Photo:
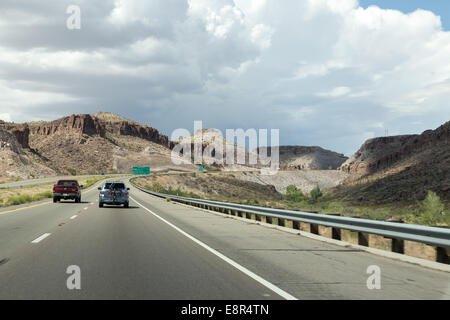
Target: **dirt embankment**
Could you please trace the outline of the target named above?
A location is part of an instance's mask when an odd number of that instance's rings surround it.
[[[224,173],[218,172],[216,173],[190,173],[171,175],[160,175],[138,178],[135,182],[142,187],[159,185],[165,189],[179,190],[180,192],[194,194],[200,197],[218,200],[254,200],[254,199],[271,201],[280,200],[282,196],[272,185],[263,185],[255,182],[240,180],[235,178],[235,173]]]

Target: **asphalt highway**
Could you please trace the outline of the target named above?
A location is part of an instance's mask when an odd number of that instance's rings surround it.
[[[53,204],[48,201],[1,209],[0,214],[0,299],[257,299],[450,299],[450,273],[428,269],[424,267],[338,246],[255,224],[248,223],[156,198],[131,187],[130,208],[107,206],[99,209],[97,190],[93,187],[82,194],[82,204],[70,201]],[[381,289],[367,288],[367,268],[372,265],[380,266],[381,274]],[[79,289],[68,289],[67,281],[72,275],[70,265],[79,268]]]

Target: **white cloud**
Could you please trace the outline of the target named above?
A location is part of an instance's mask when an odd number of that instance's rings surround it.
[[[431,12],[420,10],[407,14],[394,10],[385,10],[374,6],[364,9],[354,0],[314,0],[294,1],[244,0],[166,0],[142,1],[136,0],[78,1],[82,12],[82,30],[69,33],[65,27],[65,7],[56,0],[26,4],[22,1],[0,3],[0,115],[8,114],[14,121],[51,117],[76,112],[82,108],[86,112],[98,111],[99,106],[154,125],[169,134],[172,128],[186,126],[199,115],[203,118],[205,125],[222,129],[226,127],[255,127],[280,128],[281,143],[290,144],[315,144],[348,153],[356,150],[368,127],[371,135],[383,135],[385,126],[396,132],[419,132],[450,119],[450,32],[443,31],[440,18]]]
[[[341,86],[340,87],[336,87],[330,91],[328,92],[321,92],[317,94],[318,96],[323,97],[331,97],[335,98],[336,97],[340,97],[346,95],[351,92],[351,89],[349,87]]]
[[[6,121],[8,122],[12,121],[11,117],[9,113],[0,113],[0,120]]]

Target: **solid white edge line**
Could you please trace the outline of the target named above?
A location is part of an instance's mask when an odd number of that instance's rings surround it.
[[[69,218],[71,219],[72,220],[78,217],[79,216],[75,215]]]
[[[32,243],[38,243],[44,239],[51,235],[51,233],[46,233],[42,235],[31,242]]]
[[[194,237],[187,233],[181,229],[152,211],[144,206],[134,199],[135,198],[129,197],[141,207],[149,212],[157,218],[167,224],[180,233],[199,245],[232,266],[264,286],[277,294],[287,300],[298,300],[298,299],[285,291],[266,280],[231,259]]]

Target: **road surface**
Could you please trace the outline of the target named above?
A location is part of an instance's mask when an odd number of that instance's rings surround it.
[[[258,299],[450,299],[450,274],[303,237],[278,230],[221,216],[154,197],[131,187],[130,208],[112,207],[98,208],[96,187],[83,192],[82,203],[65,202],[53,204],[48,201],[1,209],[0,214],[0,299]],[[381,271],[381,289],[367,289],[367,269],[370,265],[379,266]],[[81,289],[68,290],[67,280],[72,274],[65,273],[70,265],[79,267]]]
[[[0,184],[0,188],[12,188],[28,186],[42,184],[47,183],[56,182],[61,179],[78,179],[86,177],[96,177],[100,176],[99,174],[97,175],[89,175],[67,176],[59,176],[49,177],[34,179],[21,180],[12,182],[2,183]],[[105,174],[105,176],[112,176],[117,174]]]

